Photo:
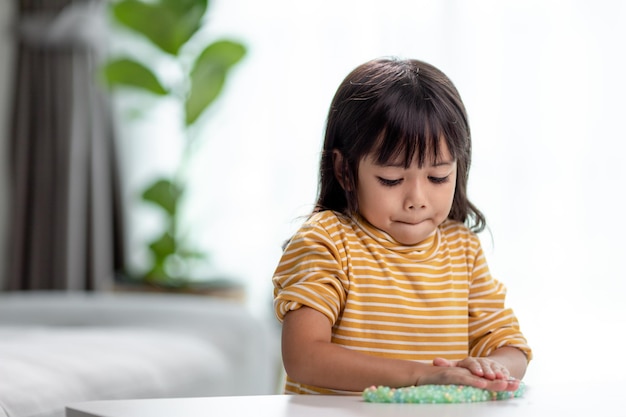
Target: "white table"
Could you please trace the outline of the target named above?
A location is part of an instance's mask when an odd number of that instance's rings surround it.
[[[467,404],[382,404],[366,403],[358,396],[294,396],[280,395],[167,399],[122,400],[85,402],[67,406],[66,417],[206,417],[210,416],[293,417],[347,417],[351,416],[392,417],[488,417],[492,416],[505,417],[571,417],[582,416],[626,417],[626,381],[616,384],[596,384],[578,385],[565,383],[559,386],[529,386],[523,398]]]

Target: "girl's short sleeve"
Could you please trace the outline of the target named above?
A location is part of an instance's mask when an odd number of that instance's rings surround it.
[[[335,323],[345,304],[348,285],[348,280],[343,267],[345,263],[340,242],[332,239],[333,231],[325,228],[320,223],[309,221],[295,234],[285,248],[278,266],[273,277],[274,293],[274,308],[277,318],[281,322],[288,311],[295,310],[303,306],[307,306],[319,311],[328,317],[331,325]]]
[[[519,322],[512,309],[505,307],[506,288],[502,283],[491,277],[482,249],[478,246],[471,277],[469,300],[469,322],[470,356],[487,356],[497,348],[508,346],[519,348],[527,357],[529,361],[532,357],[532,352],[520,328]]]

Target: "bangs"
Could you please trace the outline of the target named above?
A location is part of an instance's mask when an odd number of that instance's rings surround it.
[[[394,105],[384,106],[381,113],[383,129],[378,135],[374,149],[377,156],[376,162],[382,165],[402,163],[406,169],[416,161],[420,168],[427,162],[436,163],[441,154],[442,139],[445,143],[454,161],[458,158],[460,146],[464,141],[464,123],[458,123],[458,115],[453,114],[450,108],[437,107],[437,103],[429,99],[420,99],[416,100],[413,92],[404,97],[413,97],[413,100],[408,100],[401,97],[390,97],[390,103]]]

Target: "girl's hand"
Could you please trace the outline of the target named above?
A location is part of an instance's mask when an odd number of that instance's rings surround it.
[[[442,358],[437,358],[433,361],[433,365],[445,367],[460,367],[468,369],[474,375],[483,377],[490,380],[500,379],[504,379],[508,380],[510,378],[510,374],[507,368],[498,362],[489,358],[481,357],[469,357],[459,361],[452,361]]]
[[[488,381],[492,381],[495,383],[488,383],[487,386],[497,386],[501,390],[514,391],[519,387],[520,381],[510,375],[508,368],[499,362],[489,358],[483,357],[469,357],[459,361],[453,361],[442,358],[435,358],[432,364],[437,367],[458,368],[462,368],[466,369],[473,375]]]

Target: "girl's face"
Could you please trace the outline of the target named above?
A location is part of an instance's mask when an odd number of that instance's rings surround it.
[[[398,242],[405,245],[413,245],[425,240],[447,218],[452,206],[455,190],[457,165],[451,156],[445,141],[442,140],[437,161],[426,161],[420,169],[415,161],[408,169],[404,168],[403,160],[391,161],[389,165],[378,165],[372,155],[368,155],[359,162],[357,192],[359,212],[369,223],[388,234]]]

